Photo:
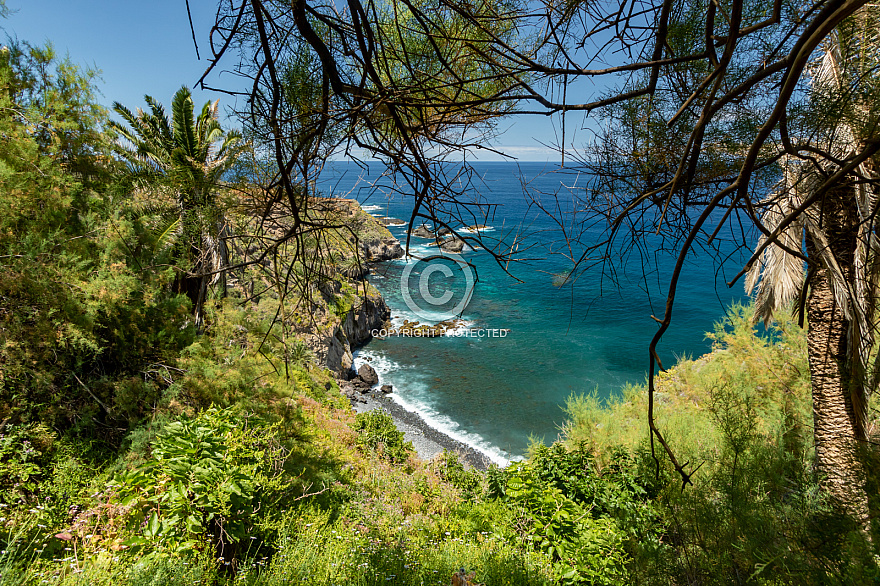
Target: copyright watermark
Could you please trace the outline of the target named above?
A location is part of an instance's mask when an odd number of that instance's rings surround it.
[[[407,264],[402,273],[400,281],[400,290],[407,307],[423,321],[444,321],[460,316],[472,299],[476,279],[473,269],[460,255],[452,253],[443,253],[420,258],[413,262]]]
[[[510,329],[500,328],[457,328],[445,330],[437,330],[429,328],[406,328],[374,329],[370,331],[371,336],[379,338],[394,337],[460,337],[483,338],[505,338],[510,333]]]

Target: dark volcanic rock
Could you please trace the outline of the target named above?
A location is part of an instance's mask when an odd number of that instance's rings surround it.
[[[412,231],[412,235],[421,238],[425,238],[432,239],[435,237],[431,230],[425,225],[420,225]]]
[[[404,255],[404,251],[398,240],[394,238],[383,238],[361,242],[361,251],[366,260],[374,262],[389,260],[400,258]]]
[[[383,393],[392,393],[393,389],[392,385],[388,384],[384,384],[380,388]]]
[[[352,405],[359,403],[363,404],[367,400],[361,396],[370,389],[360,381],[356,379],[357,384],[353,381],[338,381],[339,387],[342,394],[349,400]]]
[[[390,319],[390,311],[381,296],[370,296],[363,300],[357,308],[350,310],[342,324],[343,331],[352,348],[363,345],[372,339],[372,332],[382,328],[386,320]]]
[[[316,337],[312,346],[322,363],[339,378],[346,380],[351,379],[354,374],[352,367],[352,349],[367,343],[372,337],[372,332],[382,328],[386,320],[390,319],[390,311],[381,296],[372,295],[364,299],[359,299],[345,317],[341,325],[336,327],[327,335]]]
[[[352,386],[354,390],[362,394],[365,394],[369,392],[371,388],[371,385],[362,380],[360,377],[355,377],[352,382]]]
[[[464,244],[465,244],[463,240],[455,238],[449,238],[441,242],[440,247],[442,251],[450,253],[459,253],[463,250]]]
[[[379,220],[381,222],[385,225],[391,225],[396,226],[401,225],[405,225],[406,223],[405,221],[397,218],[389,217],[380,217]]]
[[[345,380],[350,379],[352,368],[353,358],[349,342],[342,328],[337,327],[334,331],[332,335],[328,337],[324,343],[325,353],[325,358],[324,365],[338,377]]]
[[[378,383],[378,376],[375,370],[371,366],[367,364],[362,364],[358,369],[358,377],[365,383],[370,386],[372,386]]]

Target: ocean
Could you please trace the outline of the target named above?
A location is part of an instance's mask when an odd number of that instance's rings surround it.
[[[586,178],[548,163],[473,163],[478,179],[470,189],[474,198],[497,204],[491,216],[473,219],[485,237],[530,259],[501,267],[487,250],[467,248],[457,259],[437,259],[438,248],[426,246],[431,241],[412,237],[410,251],[414,257],[381,263],[369,278],[391,307],[393,323],[399,327],[407,320],[430,324],[459,313],[463,321],[449,336],[429,338],[390,336],[372,341],[356,353],[355,364],[370,363],[380,375],[380,384],[392,384],[394,401],[422,416],[430,426],[482,452],[501,465],[524,456],[531,441],[555,441],[566,416],[563,407],[570,396],[592,392],[605,399],[619,393],[626,384],[644,383],[648,367],[648,345],[658,326],[651,316],[662,316],[673,258],[669,254],[644,251],[652,261],[647,272],[639,254],[630,255],[624,264],[615,266],[615,279],[598,267],[567,279],[572,262],[599,233],[596,229],[584,233],[570,249],[563,234],[579,216],[573,197]],[[661,359],[667,368],[683,357],[696,357],[711,350],[706,337],[731,303],[746,301],[740,281],[730,290],[723,281],[739,270],[745,257],[731,246],[731,257],[720,266],[709,256],[692,255],[679,287],[673,321],[659,346]],[[355,198],[372,215],[409,221],[413,198],[390,192],[377,164],[364,169],[350,162],[330,162],[319,179],[318,189],[328,196]],[[537,209],[527,192],[554,206],[552,215]],[[387,226],[404,245],[407,225]]]

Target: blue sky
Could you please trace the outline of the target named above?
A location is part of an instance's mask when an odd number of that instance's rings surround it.
[[[180,85],[193,86],[207,66],[208,34],[213,23],[217,3],[212,0],[190,0],[194,26],[202,60],[197,60],[187,17],[185,0],[154,0],[150,3],[130,0],[7,0],[8,7],[14,11],[8,19],[0,21],[7,34],[32,43],[52,42],[60,54],[68,54],[77,64],[97,67],[103,72],[100,87],[105,105],[117,100],[132,109],[144,105],[143,96],[148,94],[167,104]],[[507,119],[500,124],[502,135],[494,140],[494,146],[522,161],[556,161],[559,156],[541,144],[557,143],[558,120],[540,116]],[[197,105],[220,97],[221,107],[232,100],[229,96],[196,90],[193,95]],[[214,85],[234,84],[232,76],[228,74],[214,79]],[[479,160],[498,160],[496,156],[481,154]]]

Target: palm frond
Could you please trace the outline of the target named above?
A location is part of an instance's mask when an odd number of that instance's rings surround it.
[[[116,109],[126,124],[113,124],[129,145],[120,145],[120,149],[132,169],[138,176],[155,180],[153,187],[161,186],[176,199],[176,205],[152,208],[145,206],[132,213],[152,216],[152,230],[158,250],[179,237],[187,241],[183,248],[190,264],[187,273],[202,280],[202,294],[210,274],[212,284],[224,279],[223,272],[229,265],[228,250],[226,241],[228,229],[216,202],[215,190],[222,174],[244,150],[239,133],[225,134],[217,118],[218,102],[203,105],[200,115],[195,116],[192,94],[184,85],[174,94],[170,119],[161,104],[149,96],[145,97],[150,113],[138,109],[135,114],[120,105]],[[200,323],[203,298],[201,292],[195,308],[196,321]]]
[[[172,218],[168,218],[169,221],[166,221],[163,229],[154,231],[154,236],[156,240],[156,250],[160,250],[173,244],[175,238],[179,233],[181,225],[179,215]]]
[[[800,221],[794,221],[776,239],[780,245],[772,244],[766,248],[759,260],[748,272],[745,285],[747,294],[755,293],[755,321],[762,320],[768,326],[775,312],[790,305],[800,294],[804,277],[804,267],[800,259],[791,255],[785,250],[801,250],[803,229]],[[801,203],[802,195],[796,174],[787,169],[783,177],[773,193],[762,202],[765,211],[762,217],[762,224],[772,235],[780,225]],[[767,240],[766,236],[761,236],[758,245],[763,245]]]
[[[171,127],[171,122],[165,110],[164,105],[148,95],[145,95],[145,101],[150,106],[152,114],[150,118],[155,121],[155,128],[159,131],[158,138],[166,144],[170,144],[172,140]]]
[[[182,149],[190,157],[194,156],[197,151],[197,143],[195,135],[195,120],[193,112],[194,107],[190,89],[183,85],[176,93],[173,98],[172,105],[172,120],[174,135],[174,143],[177,147]]]

